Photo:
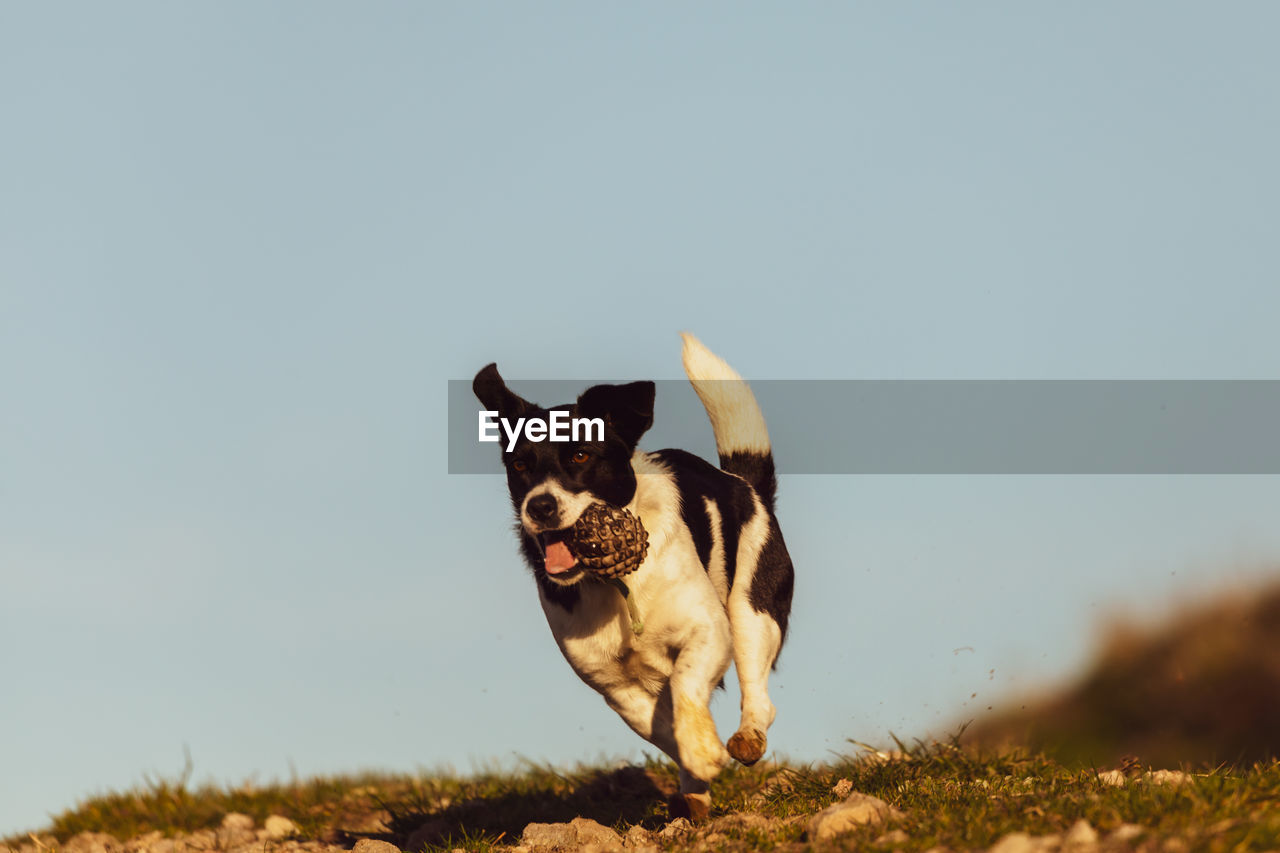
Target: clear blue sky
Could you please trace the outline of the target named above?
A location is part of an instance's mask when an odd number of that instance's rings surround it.
[[[0,23],[0,833],[34,828],[84,795],[179,771],[188,745],[199,781],[502,761],[639,756],[641,744],[559,659],[514,546],[500,479],[445,474],[445,386],[495,359],[509,376],[678,378],[678,329],[692,330],[749,378],[1280,378],[1280,205],[1279,6],[1272,3],[908,4],[82,3],[5,3]],[[777,751],[814,760],[859,741],[939,734],[998,699],[1075,672],[1093,646],[1096,627],[1115,610],[1155,614],[1176,597],[1203,593],[1280,558],[1280,477],[852,477],[782,479],[780,512],[799,575],[792,636],[775,683]],[[726,735],[737,707],[732,690],[715,705]]]

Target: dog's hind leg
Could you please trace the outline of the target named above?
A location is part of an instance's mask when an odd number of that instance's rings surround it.
[[[742,764],[752,765],[762,757],[767,747],[767,731],[775,718],[776,710],[768,695],[768,678],[784,639],[793,585],[793,570],[776,524],[761,508],[744,529],[738,552],[738,573],[729,597],[728,609],[733,637],[735,667],[741,690],[741,715],[739,728],[727,743],[729,753]]]
[[[771,667],[777,655],[781,641],[781,629],[769,614],[755,611],[746,600],[737,605],[731,600],[730,607],[734,644],[735,667],[741,691],[741,715],[739,728],[730,738],[727,744],[730,755],[742,764],[752,765],[762,757],[767,747],[766,733],[775,718],[776,710],[768,695],[767,684]]]

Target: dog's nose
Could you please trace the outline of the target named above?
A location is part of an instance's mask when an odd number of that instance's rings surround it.
[[[531,519],[540,524],[553,528],[558,516],[558,504],[555,498],[549,494],[541,494],[530,499],[526,505],[526,511]]]

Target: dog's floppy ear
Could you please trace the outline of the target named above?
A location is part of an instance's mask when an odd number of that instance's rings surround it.
[[[656,386],[652,381],[642,381],[618,385],[596,385],[584,391],[577,401],[578,416],[603,418],[613,431],[633,449],[643,434],[653,424],[653,411]]]
[[[473,392],[488,411],[497,411],[500,417],[510,419],[522,418],[530,407],[529,403],[510,390],[497,370],[496,363],[491,363],[477,373],[473,381]]]

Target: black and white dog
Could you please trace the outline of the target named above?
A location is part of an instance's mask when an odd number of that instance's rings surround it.
[[[733,369],[690,335],[684,335],[683,365],[712,422],[720,463],[718,468],[683,450],[641,451],[636,444],[653,422],[654,382],[592,386],[573,403],[545,410],[510,391],[493,363],[476,374],[472,389],[485,407],[510,421],[564,411],[574,418],[601,418],[605,424],[603,440],[572,442],[531,441],[524,435],[502,456],[524,556],[536,579],[541,604],[557,644],[572,668],[633,730],[678,762],[681,793],[670,801],[673,816],[706,817],[710,807],[709,784],[731,757],[747,765],[758,761],[766,750],[766,732],[776,716],[766,685],[786,634],[793,587],[793,568],[774,514],[776,480],[770,443],[763,416],[749,387]],[[650,538],[647,555],[621,588],[586,573],[555,533],[573,526],[585,508],[596,501],[627,509],[640,519]],[[724,748],[708,707],[714,687],[720,684],[732,657],[741,687],[741,722]]]

